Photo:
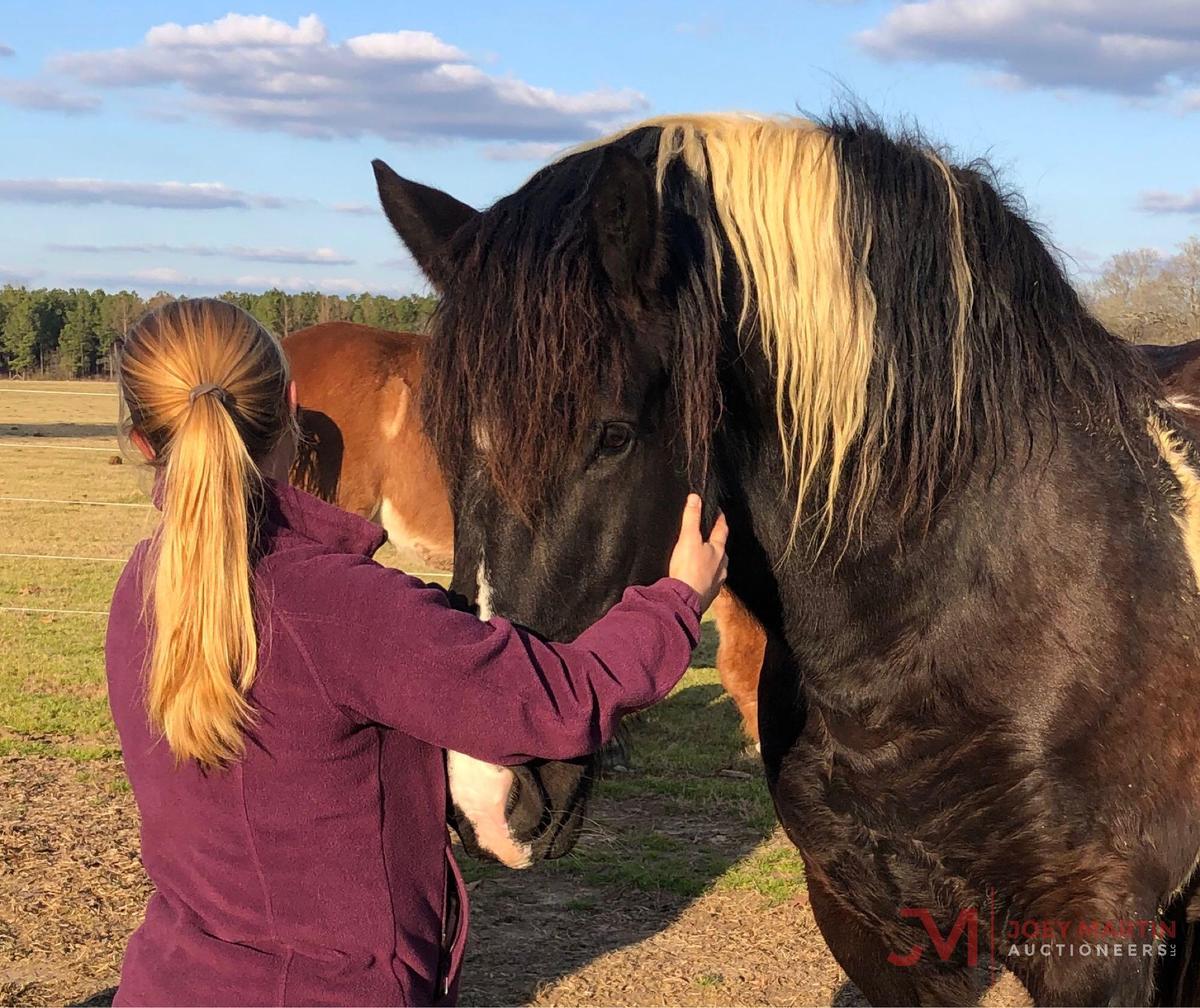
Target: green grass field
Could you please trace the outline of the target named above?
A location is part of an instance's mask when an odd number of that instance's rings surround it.
[[[79,763],[120,758],[105,699],[102,651],[106,608],[122,563],[134,543],[152,531],[155,513],[152,508],[30,502],[30,498],[146,505],[144,468],[122,459],[115,437],[116,389],[108,383],[0,382],[0,553],[0,744],[0,756],[64,757]],[[742,757],[743,741],[732,706],[722,693],[711,665],[715,642],[710,626],[693,668],[668,702],[636,719],[631,729],[632,772],[613,774],[600,785],[602,806],[619,811],[625,803],[653,809],[653,817],[637,816],[622,826],[619,844],[601,836],[549,870],[570,873],[594,887],[622,887],[695,896],[711,886],[750,889],[773,901],[791,895],[802,882],[800,861],[791,849],[772,838],[774,813],[756,767]],[[718,838],[738,834],[738,842],[704,844],[673,829],[672,824],[707,820]],[[476,878],[500,870],[472,865]],[[385,546],[381,560],[398,562],[395,551]],[[72,556],[80,559],[37,559],[33,555]],[[747,836],[761,841],[745,851]]]

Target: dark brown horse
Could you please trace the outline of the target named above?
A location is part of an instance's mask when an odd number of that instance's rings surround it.
[[[284,341],[300,396],[303,437],[293,481],[300,487],[385,526],[392,544],[434,571],[449,570],[453,554],[452,518],[443,481],[421,429],[420,416],[414,400],[420,384],[422,335],[392,332],[354,323],[330,322],[295,331]],[[749,737],[757,742],[756,691],[762,656],[761,630],[741,605],[723,590],[712,608],[720,640],[716,663],[723,684],[737,705]]]
[[[1196,1003],[1191,924],[1200,836],[1200,469],[1185,421],[1141,358],[1089,315],[1040,236],[979,165],[953,166],[918,136],[892,136],[871,122],[712,117],[658,119],[564,156],[483,213],[375,164],[387,216],[442,296],[426,358],[422,409],[451,493],[457,529],[453,587],[552,637],[572,637],[611,604],[624,585],[661,576],[681,501],[692,486],[730,517],[730,587],[767,632],[758,717],[766,774],[781,821],[805,858],[811,907],[835,957],[874,1003],[954,1004],[974,997],[976,967],[995,955],[1042,1004]],[[494,773],[513,841],[537,856],[558,852],[587,803],[587,768],[544,765],[520,775]],[[1027,933],[1071,939],[1026,945]]]
[[[292,482],[314,494],[384,525],[393,546],[431,571],[449,570],[453,553],[453,523],[444,483],[423,433],[415,398],[421,380],[423,336],[411,333],[397,333],[351,323],[336,322],[317,325],[291,334],[284,342],[299,393],[302,440]],[[717,659],[721,678],[736,690],[741,683],[757,683],[761,655],[736,643],[757,630],[750,617],[724,592],[714,607],[721,644]],[[525,863],[524,853],[507,843],[503,804],[479,803],[471,793],[471,780],[490,771],[470,758],[453,752],[448,758],[456,801],[478,808],[476,831],[496,837],[488,851],[511,865]],[[753,699],[748,692],[732,693],[753,738],[757,738]]]
[[[1187,414],[1200,414],[1200,339],[1181,344],[1171,345],[1142,344],[1140,348],[1164,386],[1171,400]],[[1200,419],[1193,417],[1193,426],[1200,426]]]
[[[435,570],[449,570],[453,557],[452,520],[442,478],[422,433],[414,399],[419,388],[423,335],[388,331],[354,323],[334,322],[316,325],[291,334],[285,342],[303,405],[300,421],[305,434],[294,480],[299,486],[387,527],[390,542]],[[765,632],[745,607],[727,591],[722,591],[712,607],[719,640],[716,663],[722,685],[736,705],[747,737],[758,742],[757,690],[765,646]],[[1176,346],[1141,346],[1171,397],[1200,404],[1200,340]],[[1200,412],[1191,413],[1200,424]]]

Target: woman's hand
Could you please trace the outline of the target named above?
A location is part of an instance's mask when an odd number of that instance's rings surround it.
[[[694,588],[700,597],[701,613],[710,605],[725,581],[728,563],[725,550],[728,533],[728,527],[723,513],[719,514],[707,542],[703,537],[700,528],[702,505],[700,495],[689,494],[683,513],[680,533],[670,560],[668,575]]]

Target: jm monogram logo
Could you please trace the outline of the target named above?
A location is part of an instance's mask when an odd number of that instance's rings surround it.
[[[943,936],[929,910],[922,908],[900,908],[901,917],[917,919],[921,921],[940,960],[948,962],[965,933],[967,952],[967,964],[972,967],[978,965],[978,913],[973,907],[961,910],[947,935]],[[924,950],[922,946],[914,945],[908,953],[889,953],[887,959],[893,966],[911,967],[921,960]]]

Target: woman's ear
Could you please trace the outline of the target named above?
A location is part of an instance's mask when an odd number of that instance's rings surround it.
[[[147,462],[153,462],[156,458],[157,453],[144,433],[137,429],[133,429],[130,433],[130,439]]]
[[[286,392],[287,399],[293,418],[298,414],[298,392],[296,382],[292,379],[288,384]]]

